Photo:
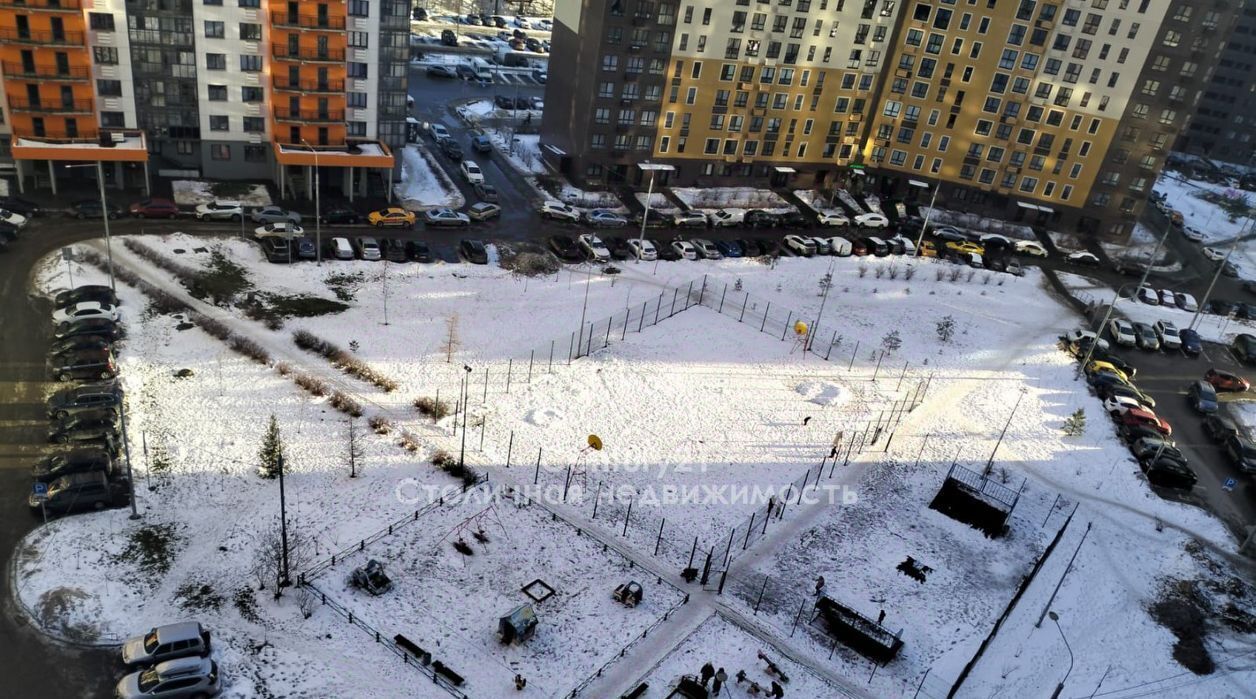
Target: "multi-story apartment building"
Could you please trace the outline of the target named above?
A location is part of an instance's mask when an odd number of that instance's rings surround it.
[[[1256,4],[1249,0],[1242,9],[1228,38],[1212,78],[1205,89],[1197,111],[1187,131],[1183,133],[1175,149],[1244,165],[1256,166]]]
[[[405,141],[409,2],[395,0],[0,0],[0,70],[4,78],[4,128],[0,132],[0,152],[11,159],[18,186],[51,186],[71,175],[66,166],[104,161],[106,180],[119,186],[148,184],[152,164],[159,172],[227,179],[275,180],[284,193],[312,195],[315,166],[325,187],[352,195],[377,180],[381,190],[396,166],[391,150]]]
[[[671,166],[670,183],[823,186],[833,182],[892,198],[927,199],[936,192],[949,206],[1110,235],[1124,235],[1133,224],[1175,134],[1183,128],[1215,61],[1236,5],[1232,0],[1212,0],[1206,7],[1184,0],[715,0],[696,2],[560,0],[557,7],[551,68],[542,131],[543,153],[557,168],[579,183],[640,183],[642,160]]]

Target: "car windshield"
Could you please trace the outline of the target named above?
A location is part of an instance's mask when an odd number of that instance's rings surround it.
[[[158,645],[158,637],[155,629],[146,634],[144,638],[144,648],[146,652],[151,653],[155,651]],[[58,483],[53,485],[61,484],[63,488],[66,481],[58,481]]]
[[[140,673],[138,680],[138,687],[140,691],[146,693],[152,690],[160,681],[160,676],[154,667]]]

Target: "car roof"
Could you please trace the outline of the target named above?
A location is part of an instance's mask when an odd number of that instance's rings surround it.
[[[164,642],[173,640],[188,639],[199,636],[201,632],[201,626],[199,622],[192,622],[178,622],[156,627],[159,642]],[[94,474],[84,474],[100,476],[98,472]]]
[[[158,674],[164,677],[172,675],[181,675],[204,671],[212,661],[208,658],[196,656],[188,657],[165,661],[157,664],[154,668]]]

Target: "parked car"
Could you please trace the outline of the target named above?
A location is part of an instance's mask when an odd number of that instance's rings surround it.
[[[1200,413],[1215,413],[1219,408],[1216,391],[1209,382],[1202,380],[1196,380],[1189,385],[1187,391],[1187,397],[1193,408]]]
[[[391,207],[374,211],[367,216],[367,222],[371,225],[377,227],[413,227],[416,220],[415,213],[399,207]]]
[[[445,226],[464,227],[470,224],[470,217],[466,214],[461,213],[449,208],[440,207],[431,209],[424,212],[424,221],[426,226]]]
[[[837,227],[843,227],[851,225],[850,219],[843,213],[835,211],[822,211],[817,213],[817,220],[820,226]]]
[[[1209,261],[1220,261],[1226,258],[1226,252],[1224,251],[1209,247],[1202,248],[1202,253]]]
[[[406,241],[398,238],[391,238],[382,240],[383,256],[387,261],[395,263],[405,263],[409,261],[407,250]]]
[[[485,202],[476,202],[469,207],[466,214],[471,220],[478,221],[486,221],[500,216],[501,212],[501,208],[498,204]]]
[[[49,349],[49,356],[61,355],[74,351],[108,349],[112,346],[112,341],[106,337],[91,335],[79,335],[57,340],[51,343]]]
[[[442,78],[458,78],[457,73],[452,66],[445,64],[436,64],[427,66],[426,73],[429,77]]]
[[[197,622],[180,622],[152,628],[143,635],[132,637],[123,642],[121,652],[122,663],[129,667],[145,667],[172,660],[189,657],[208,657],[212,651],[210,633]]]
[[[1114,318],[1109,321],[1108,328],[1108,334],[1118,346],[1133,347],[1137,345],[1137,336],[1131,323],[1122,319]]]
[[[69,290],[59,292],[54,298],[54,305],[58,308],[64,308],[82,302],[95,302],[104,303],[116,306],[120,302],[111,287],[103,285],[82,285]]]
[[[90,384],[61,390],[53,394],[47,402],[47,413],[50,418],[60,420],[74,414],[88,410],[107,407],[117,409],[121,404],[123,395],[119,386],[113,382]]]
[[[695,246],[688,241],[680,240],[672,241],[671,247],[681,259],[693,261],[699,259],[699,253]]]
[[[415,262],[424,263],[429,263],[433,261],[429,245],[423,241],[414,240],[410,241],[406,241],[406,251],[408,259]]]
[[[670,241],[664,241],[657,239],[649,239],[645,242],[649,243],[654,247],[657,260],[670,261],[675,261],[683,259],[681,253],[674,247]]]
[[[658,209],[650,209],[634,215],[632,222],[634,226],[641,226],[644,222],[644,226],[648,228],[660,228],[674,225],[675,218],[671,213],[657,210]]]
[[[1195,331],[1191,329],[1179,329],[1179,337],[1181,340],[1183,353],[1190,357],[1198,357],[1202,352],[1202,343],[1200,335]]]
[[[727,227],[740,225],[743,223],[744,213],[740,212],[731,212],[727,210],[721,209],[708,215],[709,224],[713,227]]]
[[[491,153],[493,149],[492,143],[488,136],[483,134],[476,134],[471,139],[471,145],[473,150],[480,153]]]
[[[716,260],[722,259],[723,256],[713,242],[707,239],[698,238],[690,240],[690,242],[696,251],[701,259]]]
[[[1237,425],[1229,418],[1216,414],[1205,415],[1201,424],[1204,432],[1214,441],[1223,442],[1233,436],[1240,434]]]
[[[846,238],[834,236],[828,239],[828,243],[832,255],[840,257],[847,257],[852,255],[853,249],[852,241]]]
[[[243,206],[239,201],[217,200],[204,204],[196,205],[193,214],[197,220],[223,220],[238,221],[242,220],[244,213]]]
[[[493,186],[482,182],[474,185],[474,191],[479,199],[486,202],[495,203],[499,200],[498,190]]]
[[[548,238],[547,243],[551,250],[562,260],[572,262],[578,262],[582,260],[582,255],[579,248],[575,242],[570,236],[562,235],[555,235]]]
[[[199,699],[217,694],[220,688],[219,668],[216,662],[206,657],[189,657],[158,663],[152,668],[125,675],[115,686],[116,699]]]
[[[781,219],[779,215],[771,212],[759,209],[753,209],[746,212],[742,218],[742,222],[746,225],[754,227],[776,227],[781,225]]]
[[[1152,397],[1142,392],[1130,384],[1112,379],[1109,374],[1107,380],[1094,384],[1097,396],[1104,400],[1114,396],[1126,396],[1134,399],[1151,409],[1155,408],[1156,402]]]
[[[976,243],[968,241],[960,242],[947,242],[944,247],[951,251],[962,255],[970,253],[981,255],[985,254],[985,248]]]
[[[542,203],[540,210],[540,214],[544,217],[553,220],[572,222],[579,222],[581,217],[580,213],[577,209],[559,201],[548,200]]]
[[[1071,263],[1083,266],[1098,266],[1100,262],[1099,258],[1095,255],[1091,253],[1083,251],[1079,251],[1068,254],[1066,260]]]
[[[598,227],[606,227],[617,228],[626,226],[627,222],[625,218],[610,210],[606,209],[593,209],[586,214],[586,219],[589,224]]]
[[[1153,461],[1162,456],[1167,456],[1185,461],[1184,455],[1172,441],[1166,438],[1143,437],[1130,444],[1130,451],[1140,463]]]
[[[17,213],[28,218],[38,216],[41,212],[41,207],[37,204],[28,200],[19,197],[9,196],[0,197],[0,207],[9,211]]]
[[[1147,462],[1142,465],[1150,483],[1159,487],[1181,490],[1191,490],[1197,481],[1197,477],[1192,470],[1181,461],[1168,457],[1162,457],[1152,462]]]
[[[117,219],[122,213],[121,208],[112,202],[107,202],[103,208],[100,200],[95,198],[76,201],[70,204],[69,209],[70,215],[79,219],[96,219],[103,218],[106,211],[109,219]]]
[[[124,505],[129,501],[129,484],[123,482],[111,483],[104,473],[98,471],[65,475],[50,482],[45,497],[42,501],[32,493],[28,497],[28,504],[33,512],[38,513],[42,511],[48,514],[68,514],[81,511],[95,510]]]
[[[470,184],[484,183],[484,176],[482,171],[478,165],[473,161],[469,160],[465,160],[461,163],[460,170],[464,179]]]
[[[1120,395],[1114,395],[1103,401],[1103,405],[1105,412],[1114,417],[1118,417],[1132,409],[1146,409],[1137,399],[1131,397]]]
[[[1231,345],[1231,349],[1235,357],[1240,361],[1246,364],[1252,365],[1256,365],[1256,336],[1244,333],[1236,336],[1233,340]]]
[[[794,234],[784,235],[783,242],[785,247],[791,252],[800,256],[809,257],[816,254],[816,247],[813,241],[809,238]]]
[[[1158,336],[1152,326],[1142,322],[1132,323],[1137,339],[1137,346],[1141,349],[1152,351],[1156,351],[1160,349],[1160,341]]]
[[[1182,233],[1184,237],[1192,242],[1198,243],[1204,241],[1204,234],[1197,229],[1190,226],[1183,226]]]
[[[276,223],[299,224],[302,219],[301,214],[294,211],[290,211],[277,206],[264,206],[254,210],[249,218],[255,223],[265,224],[270,223]]]
[[[459,245],[459,251],[463,258],[473,264],[477,264],[484,265],[488,263],[488,255],[486,246],[482,241],[475,239],[462,239]]]
[[[442,124],[435,122],[429,122],[427,125],[427,131],[430,137],[438,144],[453,137],[448,129]]]
[[[271,222],[255,228],[255,237],[260,239],[269,238],[279,238],[285,240],[290,240],[303,235],[305,231],[303,227],[289,222]]]
[[[440,40],[442,45],[446,46],[455,47],[459,44],[457,36],[455,32],[449,29],[441,30]]]
[[[1217,391],[1238,392],[1245,392],[1250,390],[1250,384],[1248,380],[1234,373],[1214,368],[1209,368],[1204,375],[1204,380],[1214,387]]]
[[[112,418],[97,412],[88,411],[70,416],[64,420],[50,427],[48,431],[48,442],[53,443],[66,444],[84,442],[94,443],[103,442],[119,442],[119,432],[116,415]]]
[[[57,309],[52,314],[52,322],[57,325],[64,325],[74,321],[88,319],[107,319],[115,323],[121,320],[121,316],[117,307],[106,302],[94,301],[82,301],[71,305]]]
[[[117,369],[112,353],[109,349],[94,349],[90,350],[79,350],[50,357],[47,363],[48,375],[63,383],[73,380],[108,380],[116,377]]]
[[[720,240],[714,242],[716,248],[721,256],[725,258],[740,258],[744,256],[744,251],[740,244],[734,240]]]
[[[355,259],[355,254],[354,249],[348,238],[344,237],[333,237],[328,242],[328,249],[327,256],[339,260],[351,260]]]
[[[35,482],[49,483],[63,476],[81,473],[100,472],[112,477],[114,470],[113,460],[108,452],[100,449],[87,448],[61,452],[40,459],[32,468],[32,477]]]
[[[1173,304],[1184,311],[1193,312],[1198,311],[1198,305],[1196,300],[1191,294],[1184,292],[1177,292],[1173,294]]]
[[[1211,299],[1204,305],[1203,310],[1206,313],[1223,316],[1227,316],[1235,312],[1236,308],[1235,303],[1227,300],[1219,299]]]
[[[1120,415],[1119,422],[1124,425],[1146,427],[1156,431],[1166,436],[1172,435],[1172,428],[1167,422],[1160,418],[1150,411],[1136,408],[1131,408]]]
[[[962,242],[970,239],[968,235],[959,229],[952,226],[944,225],[930,228],[930,234],[939,240],[944,242]]]
[[[602,239],[613,260],[625,260],[634,258],[635,254],[629,245],[627,239],[622,236],[607,236]]]
[[[686,228],[701,228],[709,226],[707,217],[703,212],[697,211],[688,211],[686,212],[677,212],[672,217],[672,224],[677,227]]]
[[[1158,320],[1153,327],[1158,337],[1161,348],[1168,350],[1173,350],[1180,349],[1181,345],[1181,341],[1178,334],[1178,330],[1172,321],[1162,320]]]
[[[532,76],[535,81],[542,85],[546,85],[548,76],[547,71],[538,68],[532,70]]]
[[[382,258],[382,251],[378,242],[375,238],[367,236],[360,236],[353,239],[356,258],[367,261],[380,261]]]
[[[888,228],[889,224],[888,218],[882,214],[876,213],[866,213],[857,215],[853,222],[857,225],[866,228],[879,228],[883,229]]]
[[[172,218],[178,214],[179,210],[173,201],[162,198],[147,198],[130,204],[129,213],[136,218]]]
[[[634,257],[643,261],[653,261],[658,259],[658,252],[656,247],[652,241],[643,239],[634,238],[626,241],[632,252]]]
[[[888,256],[891,252],[891,248],[887,242],[879,237],[871,236],[863,237],[863,242],[869,253],[875,256],[882,257]],[[972,253],[979,255],[981,253]]]
[[[577,241],[579,246],[591,261],[601,263],[610,261],[611,257],[610,251],[597,235],[589,233],[579,235]]]
[[[304,260],[318,260],[318,251],[316,243],[314,239],[307,236],[303,236],[293,241],[289,249],[290,251],[295,249],[297,259]]]
[[[1228,437],[1224,444],[1224,449],[1230,461],[1244,473],[1256,473],[1256,444],[1244,436],[1236,434]]]
[[[458,162],[462,161],[464,156],[462,149],[458,142],[451,138],[440,140],[439,145],[442,152],[453,161]]]
[[[817,255],[827,256],[832,254],[832,248],[828,241],[828,238],[816,236],[804,236],[813,243]]]
[[[1043,245],[1035,241],[1017,241],[1015,244],[1015,251],[1020,254],[1044,258],[1048,256],[1048,251]]]
[[[323,224],[355,224],[361,222],[361,217],[358,212],[346,206],[333,206],[321,212],[320,219]]]
[[[1132,378],[1132,374],[1128,373],[1108,360],[1092,359],[1084,368],[1084,373],[1088,375],[1092,375],[1096,373],[1105,371],[1113,373],[1125,380],[1128,381]]]

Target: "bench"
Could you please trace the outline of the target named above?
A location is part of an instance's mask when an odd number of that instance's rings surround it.
[[[638,699],[643,696],[649,687],[648,683],[643,682],[629,692],[622,695],[620,699]]]
[[[430,652],[426,651],[402,634],[398,634],[393,638],[396,645],[415,656],[424,667],[432,662],[432,656]]]
[[[441,676],[448,680],[454,687],[459,687],[466,681],[462,676],[439,661],[435,661],[431,663],[431,668],[436,675]]]

